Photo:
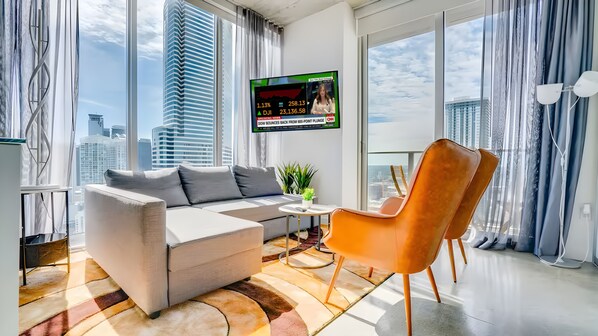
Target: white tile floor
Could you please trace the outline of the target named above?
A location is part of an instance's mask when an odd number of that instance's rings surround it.
[[[588,262],[579,270],[560,269],[544,265],[532,254],[509,251],[489,251],[467,248],[469,265],[464,265],[456,248],[458,284],[452,282],[446,246],[442,250],[433,267],[442,301],[441,305],[436,303],[425,272],[411,276],[413,331],[415,335],[598,335],[598,268]],[[320,332],[320,336],[333,336],[402,335],[406,334],[404,308],[402,276],[394,275]]]

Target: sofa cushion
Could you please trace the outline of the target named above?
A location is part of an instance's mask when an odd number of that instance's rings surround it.
[[[179,168],[179,175],[185,192],[190,203],[193,204],[223,200],[238,199],[243,197],[237,185],[234,177],[229,167],[225,166],[221,167],[193,167],[182,165]]]
[[[293,203],[300,203],[302,197],[298,195],[288,195],[276,195],[225,201],[212,202],[194,205],[193,207],[202,209],[252,221],[263,221],[276,218],[285,216],[277,210],[280,206]]]
[[[284,193],[276,180],[275,171],[273,167],[262,168],[256,167],[248,167],[236,165],[233,168],[234,175],[238,186],[242,194],[246,197],[254,197],[274,195],[280,195]]]
[[[190,205],[184,191],[176,168],[168,168],[155,171],[135,172],[109,169],[104,173],[106,184],[111,187],[126,190],[158,198],[165,201],[167,207]]]
[[[258,223],[195,208],[187,207],[186,208],[170,209],[166,211],[166,239],[168,246],[168,269],[173,272],[187,269],[249,250],[262,247],[263,241],[263,226]]]

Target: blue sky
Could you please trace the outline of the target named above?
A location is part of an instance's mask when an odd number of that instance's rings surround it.
[[[80,68],[79,99],[76,140],[87,135],[87,115],[92,113],[104,115],[104,126],[126,125],[126,79],[125,58],[126,2],[121,0],[88,0],[80,2]],[[162,124],[162,15],[163,0],[144,0],[138,11],[138,110],[139,138],[151,138],[151,129]]]
[[[433,32],[371,48],[369,52],[369,145],[371,151],[396,150],[422,150],[433,138],[434,62],[434,34]],[[87,134],[87,113],[104,114],[105,128],[117,124],[125,125],[126,97],[125,56],[126,2],[121,0],[86,0],[80,2],[80,85],[76,140]],[[162,32],[163,28],[162,13],[164,0],[145,0],[140,3],[138,14],[138,109],[139,137],[151,138],[151,129],[162,124]],[[448,101],[458,97],[479,97],[482,35],[482,18],[446,28],[446,51],[445,97]]]
[[[434,33],[430,32],[401,40],[370,48],[368,60],[369,81],[368,86],[369,110],[368,141],[369,151],[422,151],[433,139],[434,111]],[[445,39],[445,100],[449,101],[459,97],[479,97],[480,91],[482,33],[483,18],[446,28]]]

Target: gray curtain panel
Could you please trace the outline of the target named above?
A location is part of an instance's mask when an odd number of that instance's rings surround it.
[[[536,239],[528,239],[522,250],[532,251],[537,255],[555,256],[558,252],[559,232],[559,209],[561,194],[561,177],[560,156],[551,138],[548,127],[550,126],[560,147],[564,149],[566,138],[567,96],[565,92],[557,104],[546,107],[551,112],[548,116],[544,108],[535,109],[531,131],[533,135],[529,158],[523,220],[530,231],[524,233]],[[538,53],[538,63],[539,84],[550,83],[562,83],[566,86],[573,85],[584,71],[591,70],[594,26],[594,0],[562,0],[560,1],[543,1]],[[567,185],[565,195],[564,242],[566,240],[571,220],[582,159],[585,138],[588,108],[588,99],[580,99],[571,114],[571,140],[569,150]]]
[[[236,94],[234,106],[235,116],[235,132],[234,163],[243,165],[264,167],[278,163],[280,140],[280,134],[252,133],[251,124],[251,107],[249,83],[251,79],[277,76],[281,75],[281,51],[282,29],[267,20],[259,14],[249,9],[237,7],[236,20],[237,28],[236,32],[235,75],[235,90]]]
[[[540,0],[487,0],[484,33],[482,77],[482,104],[488,104],[491,115],[489,149],[499,157],[500,161],[493,178],[478,207],[472,223],[475,234],[469,241],[476,247],[484,249],[503,249],[510,243],[516,243],[520,233],[528,230],[521,221],[524,191],[527,153],[533,144],[529,142],[530,136],[528,131],[533,112],[536,107],[535,96],[538,39],[540,19]]]

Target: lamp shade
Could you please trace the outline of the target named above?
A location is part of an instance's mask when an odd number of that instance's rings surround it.
[[[595,95],[598,91],[598,71],[585,71],[580,77],[574,86],[573,90],[575,94],[579,97],[589,97]]]
[[[537,98],[538,102],[544,105],[552,104],[556,103],[559,99],[563,88],[563,83],[559,83],[557,84],[553,84],[537,85]]]

